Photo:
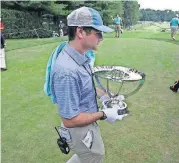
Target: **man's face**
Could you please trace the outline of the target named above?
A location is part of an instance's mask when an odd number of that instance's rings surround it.
[[[99,43],[99,42],[103,40],[102,32],[97,30],[90,27],[77,27],[76,33],[76,37],[81,45],[82,45],[84,51],[85,50],[96,50]]]
[[[100,42],[101,41],[103,40],[102,32],[94,29],[92,29],[90,33],[85,32],[84,41],[85,48],[90,49],[96,50],[98,45]]]

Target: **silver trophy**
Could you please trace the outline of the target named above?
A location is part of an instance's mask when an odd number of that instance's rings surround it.
[[[98,67],[93,67],[93,76],[95,80],[95,86],[98,87],[106,93],[108,94],[109,98],[109,99],[103,101],[102,104],[102,109],[103,109],[112,108],[110,109],[117,108],[118,110],[118,114],[121,115],[126,116],[130,113],[129,112],[127,105],[124,101],[125,99],[139,91],[145,81],[145,73],[142,72],[135,69],[119,66],[96,66]]]

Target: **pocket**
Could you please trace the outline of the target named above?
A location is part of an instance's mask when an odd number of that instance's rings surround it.
[[[89,152],[92,153],[103,155],[104,155],[104,145],[101,137],[99,128],[97,124],[95,123],[96,124],[91,124],[87,126],[84,127],[70,128],[69,129],[72,139],[72,141],[68,142],[67,142],[71,150],[73,150],[76,154],[89,153]],[[93,140],[90,148],[87,147],[82,140],[85,138],[89,130],[92,130],[93,134]]]
[[[88,131],[85,136],[82,140],[83,144],[89,149],[91,149],[91,148],[93,144],[93,138],[94,140],[93,131],[92,130],[88,130]]]
[[[68,142],[72,141],[72,138],[70,133],[68,129],[63,127],[60,127],[59,132],[60,130],[60,135],[61,137],[66,139],[66,142]]]
[[[82,132],[83,134],[81,139],[81,143],[83,146],[84,151],[89,152],[96,154],[104,155],[105,151],[103,142],[100,132],[100,130],[97,124],[95,123],[91,124],[91,125],[87,127],[86,131],[84,130],[86,132]],[[92,141],[90,149],[89,146],[86,146],[83,141],[84,137],[85,138],[89,131],[91,131],[92,135]]]
[[[91,150],[92,153],[101,154],[99,155],[104,155],[105,152],[104,145],[100,132],[100,130],[98,126],[99,125],[95,125],[93,132],[94,133],[93,140],[93,144],[90,150]]]

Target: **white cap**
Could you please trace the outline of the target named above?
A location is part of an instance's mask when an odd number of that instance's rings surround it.
[[[79,8],[71,12],[72,13],[67,16],[67,25],[70,26],[87,27],[92,27],[100,31],[108,33],[109,32],[113,32],[114,30],[108,27],[103,25],[103,22],[101,17],[98,11],[97,11],[92,8],[86,7],[85,6],[80,8]]]

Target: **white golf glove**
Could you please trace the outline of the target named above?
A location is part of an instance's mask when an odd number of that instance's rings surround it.
[[[124,116],[125,115],[118,115],[118,109],[114,108],[110,109],[112,108],[108,109],[104,109],[102,110],[106,116],[106,117],[105,121],[106,119],[109,123],[113,123],[117,120],[122,120]]]

